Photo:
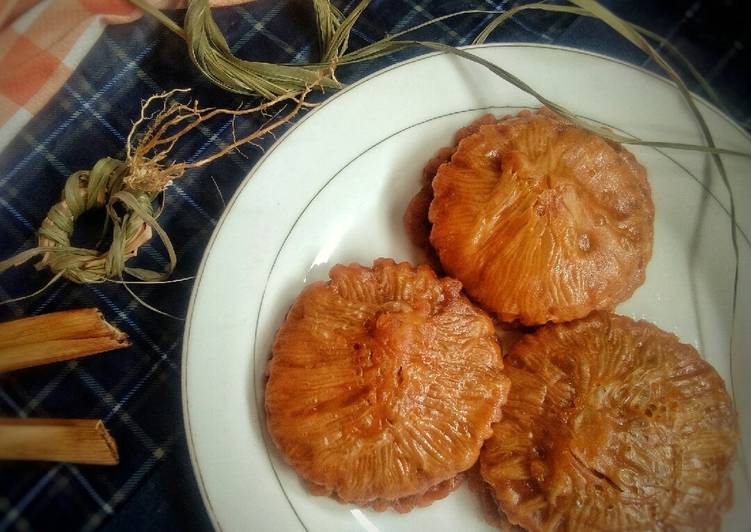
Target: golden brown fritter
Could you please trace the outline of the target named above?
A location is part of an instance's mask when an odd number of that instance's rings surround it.
[[[496,500],[509,521],[532,531],[615,530],[717,530],[730,493],[729,473],[738,437],[736,416],[720,375],[693,348],[649,323],[597,311],[587,318],[564,324],[550,324],[519,340],[506,358],[506,372],[513,384],[500,422],[493,426],[493,435],[484,445],[480,460],[482,477],[492,486]]]
[[[455,485],[454,477],[474,465],[483,441],[491,434],[490,424],[498,419],[508,390],[508,381],[503,375],[501,354],[490,318],[461,295],[461,283],[449,278],[439,279],[428,266],[413,266],[379,258],[371,269],[356,264],[331,268],[330,281],[312,284],[302,291],[277,334],[269,364],[266,391],[267,425],[272,438],[289,464],[307,481],[341,500],[383,508],[387,503],[403,511],[447,494]]]
[[[446,273],[460,280],[469,296],[504,321],[518,321],[526,326],[582,318],[594,309],[610,309],[630,296],[645,280],[645,269],[652,252],[654,209],[645,170],[626,149],[577,127],[544,109],[534,113],[526,111],[483,126],[462,140],[448,163],[439,166],[432,185],[434,195],[428,215],[432,226],[430,240]]]

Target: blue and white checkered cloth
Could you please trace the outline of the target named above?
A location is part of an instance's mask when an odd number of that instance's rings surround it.
[[[134,340],[131,348],[81,360],[0,375],[0,416],[102,418],[119,444],[121,464],[111,468],[62,464],[8,462],[0,464],[0,530],[55,530],[207,530],[209,526],[193,479],[181,420],[180,357],[183,322],[159,316],[136,303],[121,286],[110,284],[82,286],[61,282],[37,298],[0,308],[0,320],[64,309],[96,306]],[[125,139],[142,100],[159,91],[188,86],[203,105],[237,107],[241,100],[210,85],[196,71],[188,59],[183,42],[148,17],[131,24],[109,27],[57,96],[24,129],[0,156],[0,258],[4,258],[34,245],[36,229],[72,172],[88,168],[102,156],[122,157]],[[743,1],[725,0],[722,18],[711,2],[637,2],[612,0],[603,3],[630,20],[668,37],[716,87],[731,115],[746,127],[751,126],[749,34],[743,26]],[[179,258],[175,278],[192,276],[227,199],[261,155],[258,148],[246,148],[186,176],[168,190],[167,206],[160,220],[173,242]],[[308,2],[275,1],[215,10],[215,15],[235,53],[242,57],[282,62],[314,59],[316,39]],[[535,42],[581,47],[653,68],[640,52],[597,21],[546,13],[526,13],[506,24],[491,40]],[[407,0],[374,0],[354,30],[351,46],[356,47],[440,15],[470,8],[505,10],[519,2],[490,0],[426,2]],[[459,17],[420,32],[419,37],[458,45],[469,44],[490,16]],[[185,315],[193,282],[183,283],[135,288],[141,298],[169,313]],[[232,140],[230,121],[197,131],[176,156],[190,161]],[[0,276],[0,300],[27,294],[41,287],[49,277],[25,265]],[[347,83],[420,51],[409,51],[387,59],[347,68],[339,78]],[[165,265],[166,252],[153,241],[143,247],[138,259],[147,268]],[[238,136],[257,125],[248,120],[236,122]],[[346,12],[353,7],[353,1],[334,2]],[[88,222],[98,223],[94,212]]]

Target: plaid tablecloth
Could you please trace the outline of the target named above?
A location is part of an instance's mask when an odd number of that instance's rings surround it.
[[[160,316],[137,304],[120,285],[82,286],[61,282],[39,297],[0,308],[0,319],[94,305],[132,337],[133,347],[91,358],[0,375],[0,415],[39,417],[95,417],[104,419],[120,446],[121,464],[112,468],[39,463],[0,463],[0,531],[11,530],[205,530],[210,528],[192,474],[181,420],[180,357],[183,322]],[[149,17],[133,23],[108,27],[60,91],[0,155],[0,258],[34,245],[36,228],[58,196],[67,176],[106,155],[122,157],[124,141],[142,100],[161,90],[191,86],[203,105],[235,107],[242,101],[215,88],[201,78],[188,60],[183,43]],[[751,80],[749,75],[751,36],[744,25],[744,1],[698,2],[675,0],[668,2],[609,0],[604,3],[621,15],[670,38],[719,91],[731,116],[747,127],[751,126]],[[258,148],[247,148],[198,171],[192,171],[168,190],[166,210],[160,221],[172,237],[179,260],[175,278],[194,275],[203,251],[226,201],[262,153]],[[309,3],[263,0],[243,6],[216,10],[216,16],[234,51],[241,56],[281,62],[314,58],[316,50]],[[522,14],[495,34],[492,40],[554,43],[601,52],[650,68],[654,67],[642,54],[598,22],[553,14]],[[502,10],[517,4],[513,1],[419,2],[408,0],[382,0],[373,2],[356,27],[351,44],[354,48],[433,17],[471,7]],[[185,315],[193,282],[135,288],[141,298],[172,314]],[[460,45],[469,43],[489,17],[467,15],[420,32],[420,37]],[[189,161],[232,140],[229,121],[198,131],[177,155]],[[42,286],[48,276],[27,266],[0,275],[0,300],[25,294]],[[347,83],[417,52],[412,52],[346,69],[340,78]],[[149,268],[165,265],[165,250],[153,243],[145,246],[138,261]],[[252,121],[237,122],[238,136],[254,127]],[[335,3],[347,12],[355,2],[339,2]],[[94,212],[88,223],[98,223]]]

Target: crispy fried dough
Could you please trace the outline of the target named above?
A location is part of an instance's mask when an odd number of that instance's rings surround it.
[[[269,364],[265,399],[269,432],[287,462],[320,493],[327,493],[341,500],[383,509],[388,504],[402,512],[446,495],[458,483],[457,475],[475,464],[483,441],[491,434],[490,424],[498,419],[509,388],[491,319],[462,296],[460,283],[450,278],[438,278],[428,266],[413,266],[379,258],[372,267],[336,265],[330,272],[331,281],[309,285],[299,296],[277,334]]]
[[[645,281],[645,270],[652,253],[654,208],[645,170],[625,148],[579,128],[544,109],[534,113],[527,111],[481,126],[460,141],[449,162],[439,166],[432,183],[433,198],[429,208],[430,240],[446,273],[462,282],[469,296],[503,321],[532,325],[578,319],[597,309],[610,309],[627,298]]]
[[[493,436],[485,442],[480,459],[481,473],[509,521],[531,531],[616,530],[717,530],[730,493],[729,473],[738,440],[736,416],[722,379],[695,349],[649,323],[598,311],[585,319],[563,324],[550,324],[519,340],[506,358],[506,372],[512,383],[502,420],[493,426]]]

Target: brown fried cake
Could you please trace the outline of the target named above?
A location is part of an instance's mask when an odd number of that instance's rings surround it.
[[[432,181],[433,197],[429,208],[430,240],[446,273],[462,282],[469,296],[504,321],[516,321],[527,326],[582,318],[595,309],[610,309],[627,298],[644,282],[646,266],[652,254],[654,208],[645,170],[625,148],[575,126],[546,110],[524,112],[489,123],[476,122],[465,133],[448,162],[439,166]]]
[[[387,259],[378,259],[370,269],[359,265],[337,265],[331,269],[329,282],[319,282],[306,287],[294,303],[276,337],[269,365],[265,399],[269,433],[287,462],[319,493],[329,494],[341,500],[380,509],[390,506],[402,512],[447,495],[458,483],[457,475],[471,467],[477,460],[483,441],[491,435],[491,423],[498,420],[509,388],[491,319],[462,296],[460,282],[438,276],[427,266],[414,267]]]
[[[721,513],[729,502],[730,486],[729,473],[738,437],[736,417],[721,377],[693,348],[649,323],[598,311],[587,318],[564,324],[550,324],[519,340],[506,358],[506,372],[512,383],[502,420],[493,426],[493,436],[486,442],[480,457],[481,473],[509,521],[531,531],[616,530],[713,530],[719,528]]]

